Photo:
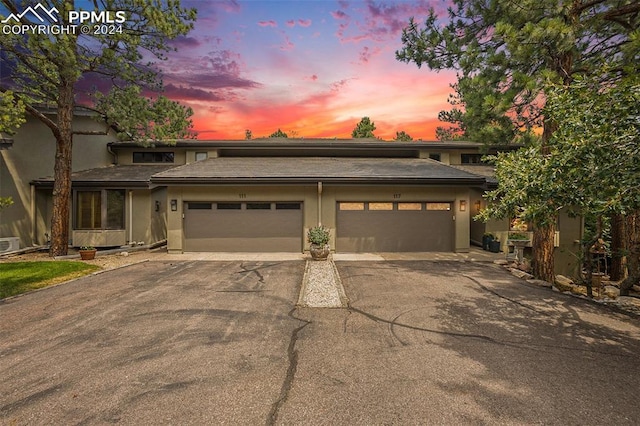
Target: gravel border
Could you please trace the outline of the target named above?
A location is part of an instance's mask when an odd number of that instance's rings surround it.
[[[329,259],[324,261],[307,260],[301,289],[297,305],[307,307],[334,308],[342,308],[348,306],[348,301],[337,270],[333,260]]]

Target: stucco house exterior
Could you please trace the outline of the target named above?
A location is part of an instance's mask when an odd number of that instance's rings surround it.
[[[271,139],[203,141],[183,140],[170,144],[155,144],[145,147],[128,142],[118,142],[112,137],[78,137],[74,143],[70,245],[108,247],[132,244],[151,244],[166,240],[168,252],[175,253],[205,251],[253,251],[302,252],[308,249],[305,235],[308,228],[321,224],[331,229],[331,248],[337,252],[389,252],[468,251],[472,244],[479,244],[485,231],[506,237],[510,225],[508,220],[482,223],[472,219],[484,205],[482,194],[497,184],[489,166],[481,164],[484,145],[470,142],[388,141],[361,139]],[[0,213],[0,237],[19,237],[21,247],[45,244],[50,224],[54,144],[47,128],[30,120],[15,137],[12,147],[1,151],[0,196],[12,196],[16,204]],[[576,264],[569,252],[576,251],[582,228],[580,219],[561,216],[556,244],[558,265],[561,271]],[[488,147],[489,153],[514,147]],[[92,124],[78,116],[78,126]]]

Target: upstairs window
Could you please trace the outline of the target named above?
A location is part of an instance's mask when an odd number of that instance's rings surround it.
[[[133,152],[133,163],[174,163],[174,152]]]
[[[485,164],[482,160],[483,154],[461,154],[461,163],[464,164]]]

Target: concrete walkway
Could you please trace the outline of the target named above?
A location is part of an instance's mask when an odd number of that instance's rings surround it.
[[[399,253],[332,253],[333,261],[367,261],[412,260],[432,260],[455,261],[488,262],[505,258],[504,253],[493,253],[472,247],[469,252],[464,253],[444,252],[421,252]],[[164,251],[157,251],[157,257],[153,260],[184,261],[196,260],[207,261],[279,261],[308,260],[310,255],[302,253],[259,253],[237,252],[193,253],[169,254]]]

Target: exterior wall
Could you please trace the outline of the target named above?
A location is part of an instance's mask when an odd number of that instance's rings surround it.
[[[192,163],[196,161],[196,153],[201,152],[206,152],[207,154],[207,158],[214,158],[218,157],[218,150],[212,150],[207,148],[204,148],[200,149],[195,149],[186,151],[185,156],[185,160],[187,164]]]
[[[228,186],[204,187],[169,187],[167,194],[167,210],[168,224],[167,235],[169,252],[182,252],[184,248],[183,222],[184,203],[190,201],[303,201],[303,249],[307,250],[306,233],[308,229],[321,223],[331,230],[330,246],[335,248],[336,224],[336,202],[341,201],[415,201],[419,200],[452,202],[455,215],[455,252],[465,252],[469,250],[469,200],[469,188],[451,188],[380,186],[369,185],[357,186],[342,186],[325,184],[322,188],[321,206],[318,205],[318,185],[296,186]],[[461,212],[459,208],[461,199],[467,203],[467,211]],[[175,198],[177,205],[177,211],[171,211],[170,202]],[[319,207],[321,212],[319,217]]]
[[[164,238],[156,238],[157,229],[154,233],[154,227],[157,223],[162,221],[163,212],[155,212],[155,201],[160,196],[146,189],[139,190],[127,190],[125,204],[125,226],[127,233],[127,240],[129,244],[150,244]],[[161,205],[166,204],[161,201]]]
[[[578,277],[580,272],[581,247],[580,242],[583,232],[583,217],[571,217],[563,210],[558,217],[559,245],[554,251],[555,273],[573,277]]]
[[[478,220],[474,220],[474,217],[479,213],[478,204],[482,209],[486,204],[482,197],[483,191],[476,189],[472,189],[470,192],[469,208],[470,212],[469,216],[470,218],[470,238],[471,244],[482,246],[482,238],[485,232],[486,226],[484,222]]]
[[[167,239],[167,216],[168,212],[167,205],[167,192],[166,188],[161,188],[151,192],[151,202],[149,228],[149,237],[145,240],[148,244]],[[159,203],[159,209],[156,213],[156,203]]]
[[[20,246],[24,247],[42,243],[45,231],[50,233],[50,219],[47,212],[34,211],[43,206],[43,201],[33,198],[30,182],[34,179],[53,175],[55,148],[55,140],[50,129],[36,119],[28,117],[26,122],[15,135],[13,145],[10,149],[0,151],[0,197],[12,197],[14,204],[0,212],[0,237],[20,236]],[[72,164],[73,172],[108,165],[113,161],[106,148],[107,143],[114,140],[114,136],[90,136],[76,135],[74,139]],[[96,130],[104,127],[92,118],[79,116],[74,120],[74,128],[80,130]]]

